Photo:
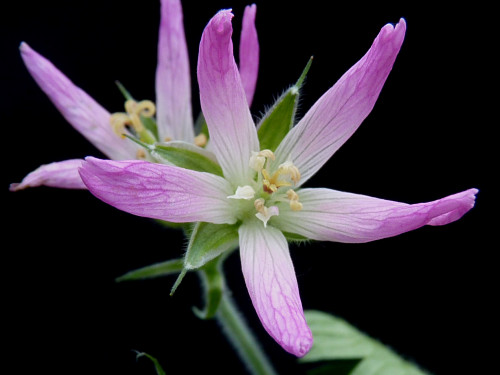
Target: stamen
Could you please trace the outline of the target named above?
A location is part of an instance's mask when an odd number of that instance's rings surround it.
[[[298,200],[299,198],[298,194],[292,189],[289,189],[287,192],[287,196],[289,200]]]
[[[290,208],[294,211],[298,211],[302,210],[303,206],[302,203],[299,202],[299,197],[297,193],[292,189],[289,189],[287,192],[287,196],[290,201]]]
[[[256,171],[256,172],[260,172],[264,167],[266,160],[265,156],[261,156],[256,152],[252,152],[252,156],[250,158],[249,163],[249,167]]]
[[[272,151],[268,149],[263,149],[265,150],[261,150],[258,154],[260,155],[258,156],[264,156],[265,158],[269,158],[274,161],[275,160],[275,156],[273,152]]]
[[[265,201],[263,198],[259,198],[254,201],[254,205],[257,211],[258,211],[255,215],[258,219],[262,221],[264,225],[264,227],[267,227],[267,223],[272,216],[276,216],[279,215],[279,210],[277,206],[266,207],[265,205]]]
[[[282,178],[285,176],[291,180],[292,180],[294,184],[297,184],[301,177],[300,173],[298,169],[290,160],[286,162],[281,164],[271,177],[266,169],[262,169],[263,181],[263,188],[266,192],[271,193],[275,193],[280,187],[293,186],[290,182]],[[266,150],[270,152],[272,151]]]
[[[145,117],[149,118],[155,115],[156,109],[155,104],[151,101],[147,100],[143,100],[143,101],[137,103],[136,109],[136,113]]]
[[[164,142],[168,142],[172,141],[172,138],[167,136],[167,137],[164,138]]]
[[[123,139],[125,138],[125,127],[127,126],[131,126],[131,121],[128,115],[124,113],[115,113],[111,115],[110,120],[111,125],[114,132]]]
[[[293,211],[301,211],[303,207],[302,203],[298,201],[292,200],[290,202],[290,207],[292,210]]]
[[[250,168],[251,168],[256,171],[259,172],[263,169],[266,163],[267,159],[275,160],[275,156],[273,152],[270,150],[266,149],[258,152],[253,152],[252,150],[252,155],[250,158],[249,164]]]
[[[281,164],[278,168],[278,172],[281,171],[281,173],[290,175],[290,177],[295,184],[299,181],[301,176],[299,171],[297,167],[290,161],[286,161],[285,163]]]
[[[132,127],[137,134],[145,131],[144,125],[142,123],[140,116],[147,117],[152,117],[155,113],[156,109],[154,103],[148,100],[137,102],[132,99],[130,99],[125,102],[125,109],[126,113],[116,113],[112,114],[110,120],[113,130],[124,139],[125,127],[127,126]]]
[[[145,149],[138,149],[136,154],[136,158],[139,159],[144,159],[146,158],[146,154],[144,150]]]
[[[194,140],[194,144],[199,147],[204,147],[207,143],[207,136],[203,133],[201,133],[195,137]]]
[[[232,199],[243,199],[247,200],[251,199],[255,196],[255,192],[253,188],[248,185],[246,185],[242,187],[238,186],[234,195],[228,196],[227,197],[227,198]]]

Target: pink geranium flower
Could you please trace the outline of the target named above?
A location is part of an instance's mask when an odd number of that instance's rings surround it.
[[[180,0],[162,0],[158,47],[158,61],[156,75],[156,120],[160,142],[167,139],[193,144],[195,138],[192,114],[190,72],[188,54],[184,32],[182,10]],[[111,126],[111,114],[85,92],[72,82],[48,60],[39,54],[23,41],[20,47],[21,56],[28,70],[37,83],[69,123],[107,157],[114,160],[144,159],[143,148],[129,139],[118,136]],[[82,164],[83,159],[72,159],[41,166],[27,175],[21,183],[12,183],[10,189],[14,191],[42,185],[61,188],[86,189],[77,170]],[[259,48],[255,26],[256,5],[246,7],[244,12],[240,46],[240,72],[248,103],[252,102],[257,78],[259,54]]]
[[[304,316],[297,282],[285,234],[291,233],[315,240],[358,243],[394,236],[427,225],[444,225],[458,219],[473,207],[477,190],[472,189],[428,203],[408,204],[322,188],[302,188],[303,184],[324,164],[355,131],[372,109],[397,56],[404,38],[406,25],[402,18],[395,26],[389,24],[383,27],[367,53],[324,94],[286,136],[275,152],[260,149],[256,127],[250,113],[244,87],[233,56],[231,11],[224,9],[212,18],[204,31],[200,45],[198,65],[198,78],[202,108],[210,132],[211,146],[223,171],[223,176],[144,161],[108,161],[88,157],[80,169],[82,180],[93,194],[110,205],[136,215],[175,222],[203,222],[238,225],[240,255],[243,273],[252,302],[265,329],[284,349],[297,356],[304,356],[312,346],[313,338]]]

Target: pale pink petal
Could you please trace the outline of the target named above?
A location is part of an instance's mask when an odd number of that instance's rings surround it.
[[[183,15],[180,0],[161,0],[161,18],[159,32],[158,55],[158,62],[156,74],[156,90],[157,122],[159,134],[161,141],[167,137],[176,140],[182,140],[188,142],[193,142],[194,136],[191,101],[191,87],[189,61],[183,23]]]
[[[78,170],[84,161],[81,159],[73,159],[64,161],[52,163],[41,166],[27,175],[20,183],[14,183],[10,185],[10,191],[16,191],[31,187],[44,186],[69,189],[86,189],[86,188],[79,174]]]
[[[298,194],[303,207],[301,211],[292,211],[286,207],[280,207],[280,215],[273,218],[273,225],[286,232],[296,233],[311,239],[349,243],[362,243],[394,236],[416,229],[425,225],[444,225],[459,219],[474,206],[477,189],[470,189],[432,202],[413,204],[408,204],[322,188],[318,189],[299,189]]]
[[[105,202],[119,209],[135,215],[174,222],[190,222],[201,221],[215,223],[232,223],[236,221],[227,198],[232,191],[228,183],[222,178],[208,173],[198,172],[177,167],[143,161],[114,161],[104,160],[88,157],[80,169],[80,174],[85,184],[94,195]]]
[[[108,157],[114,159],[132,159],[136,157],[136,153],[140,146],[127,139],[122,139],[114,133],[110,124],[110,114],[92,98],[81,89],[75,85],[50,62],[23,42],[20,47],[21,55],[28,70],[37,83],[68,122],[95,146]]]
[[[254,307],[266,331],[287,351],[300,357],[306,354],[312,346],[313,340],[311,332],[305,320],[294,269],[290,256],[287,241],[280,231],[269,226],[265,228],[260,221],[243,223],[239,229],[240,251],[243,275]]]
[[[288,160],[292,160],[302,174],[301,184],[308,180],[340,147],[356,130],[372,109],[391,70],[404,38],[406,27],[405,22],[402,18],[395,27],[389,23],[382,29],[365,56],[340,78],[340,80],[321,97],[284,139],[276,151],[276,166]]]
[[[230,10],[221,10],[214,16],[204,30],[200,44],[198,66],[198,78],[200,89],[201,106],[209,129],[211,146],[223,170],[225,177],[235,185],[247,185],[253,171],[248,166],[252,151],[258,151],[259,145],[255,126],[250,113],[238,69],[234,60],[233,52],[231,20],[233,16]]]
[[[241,79],[249,107],[251,105],[255,91],[258,76],[259,58],[259,45],[256,27],[255,28],[256,4],[246,6],[244,13],[241,32],[239,50],[239,68]]]

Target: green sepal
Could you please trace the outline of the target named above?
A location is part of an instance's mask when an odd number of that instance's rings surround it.
[[[149,132],[151,134],[155,137],[155,141],[159,141],[159,136],[158,131],[157,124],[154,118],[150,117],[146,117],[141,115],[140,118],[141,121],[144,126]]]
[[[200,268],[223,253],[234,249],[238,247],[238,225],[220,224],[215,224],[203,222],[197,222],[191,235],[184,261],[184,267],[190,270]]]
[[[221,266],[225,257],[224,256],[220,256],[209,262],[202,267],[199,272],[205,289],[205,307],[203,311],[193,306],[193,311],[197,317],[204,320],[213,318],[217,311],[223,295],[224,285],[224,279],[222,275]]]
[[[142,352],[136,352],[136,359],[138,359],[143,356],[151,360],[153,363],[154,364],[157,375],[166,375],[166,373],[163,369],[158,360],[154,357],[146,353]]]
[[[139,280],[160,277],[176,274],[182,272],[184,265],[184,259],[180,258],[181,259],[174,259],[154,264],[137,269],[129,272],[115,279],[116,282]]]
[[[188,223],[179,223],[167,221],[159,219],[155,219],[156,222],[161,225],[167,228],[171,229],[175,229],[179,230],[179,229],[183,230],[184,233],[188,238],[191,233],[193,229],[194,224],[190,222]]]
[[[268,149],[274,152],[283,139],[293,126],[295,121],[295,116],[299,97],[300,89],[304,81],[312,62],[312,57],[307,64],[298,81],[283,94],[267,112],[261,121],[258,126],[258,136],[261,150]]]
[[[170,295],[173,295],[183,279],[187,271],[199,269],[222,254],[235,249],[238,245],[238,225],[216,224],[201,222],[197,222],[193,228],[187,250],[184,259],[184,268],[178,277],[171,290]]]
[[[361,332],[344,320],[321,311],[308,310],[304,312],[305,316],[314,338],[314,344],[308,354],[298,361],[305,363],[327,361],[331,365],[335,361],[356,360],[360,361],[348,375],[381,375],[380,369],[384,368],[384,373],[407,375],[429,375],[429,373],[422,370],[416,365],[405,360],[383,344]]]
[[[211,152],[192,144],[180,141],[170,141],[172,142],[158,143],[149,147],[149,150],[152,156],[160,160],[163,160],[180,167],[192,170],[211,173],[222,177],[223,175],[222,169]]]
[[[287,240],[287,241],[296,243],[301,242],[311,241],[312,240],[306,237],[295,233],[287,232],[283,232],[284,235]]]
[[[122,94],[126,100],[135,100],[128,90],[127,90],[121,82],[117,81],[115,81],[115,83]]]

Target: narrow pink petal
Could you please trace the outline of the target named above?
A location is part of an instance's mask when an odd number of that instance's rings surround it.
[[[289,132],[276,151],[277,165],[287,160],[292,160],[302,174],[301,184],[308,180],[342,145],[356,130],[372,109],[391,70],[404,38],[406,27],[405,22],[402,18],[395,27],[390,24],[384,26],[368,51],[363,58],[341,77],[339,81],[320,98],[293,129]]]
[[[10,191],[16,191],[31,187],[44,186],[69,189],[86,189],[86,188],[79,174],[78,170],[84,161],[81,159],[73,159],[64,161],[52,163],[41,166],[27,175],[20,183],[14,183],[10,185]]]
[[[119,209],[135,215],[174,222],[189,222],[202,221],[214,223],[234,223],[236,220],[226,197],[232,193],[232,189],[223,178],[207,173],[198,172],[177,167],[137,160],[129,161],[114,161],[104,160],[88,157],[80,169],[80,174],[84,183],[95,196],[107,203]]]
[[[300,234],[311,239],[349,243],[362,243],[394,236],[416,229],[425,225],[444,225],[459,219],[474,206],[477,189],[471,189],[430,202],[415,204],[408,204],[327,189],[313,189],[299,189],[298,194],[303,207],[302,211],[294,211],[280,207],[280,215],[273,218],[273,225],[284,231]]]
[[[247,185],[253,171],[248,166],[252,151],[258,151],[259,145],[256,129],[250,113],[238,69],[234,60],[233,52],[231,20],[233,16],[230,10],[221,10],[213,17],[204,30],[200,44],[198,66],[198,78],[200,89],[201,106],[209,129],[212,149],[216,155],[226,178],[235,185]]]
[[[194,136],[191,101],[191,87],[188,51],[184,32],[182,7],[180,0],[161,0],[161,18],[159,32],[158,55],[158,62],[156,74],[156,91],[157,121],[159,133],[161,139],[168,137],[175,140],[182,140],[188,142],[193,142]]]
[[[241,79],[249,107],[251,105],[255,91],[257,81],[259,64],[259,45],[256,27],[255,28],[256,4],[249,5],[251,6],[246,6],[243,18],[239,50],[239,68]]]
[[[122,139],[113,132],[110,123],[110,114],[92,98],[81,89],[75,85],[50,62],[23,42],[20,47],[21,55],[28,70],[37,83],[69,123],[109,158],[116,159],[134,159],[139,146],[127,139]]]
[[[268,333],[287,351],[299,357],[304,356],[311,348],[313,341],[312,334],[305,320],[294,269],[290,256],[287,242],[283,234],[278,230],[269,226],[265,228],[259,221],[242,224],[239,229],[242,269],[245,280],[252,302],[261,322]]]

